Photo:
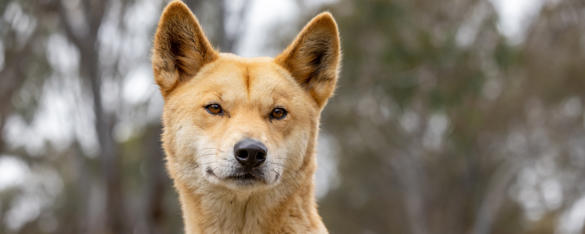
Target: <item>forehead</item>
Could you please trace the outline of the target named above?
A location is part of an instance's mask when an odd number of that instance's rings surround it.
[[[221,99],[233,99],[237,100],[245,98],[251,100],[265,100],[268,98],[281,98],[283,99],[294,98],[292,94],[303,93],[302,89],[290,75],[288,72],[273,62],[271,58],[241,58],[233,56],[227,56],[220,58],[207,66],[185,87],[192,91],[196,89],[199,94],[210,93],[220,96]]]

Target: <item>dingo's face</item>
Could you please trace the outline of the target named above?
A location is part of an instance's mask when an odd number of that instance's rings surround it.
[[[275,184],[287,168],[299,168],[304,156],[302,149],[306,148],[320,108],[283,69],[268,59],[243,60],[228,56],[218,59],[200,71],[198,75],[168,95],[164,113],[165,125],[165,142],[174,156],[172,163],[176,160],[183,176],[195,177],[186,179],[194,182],[203,177],[206,181],[235,188]]]
[[[167,154],[168,168],[175,182],[190,188],[213,187],[217,186],[237,190],[249,190],[269,188],[277,184],[284,178],[288,178],[304,170],[304,166],[316,135],[320,112],[335,88],[340,55],[337,28],[333,18],[327,13],[317,16],[303,30],[292,44],[280,55],[275,58],[242,58],[229,54],[218,53],[210,45],[193,14],[180,1],[169,5],[161,18],[155,38],[152,61],[156,79],[165,100],[163,119],[164,126],[163,145]]]

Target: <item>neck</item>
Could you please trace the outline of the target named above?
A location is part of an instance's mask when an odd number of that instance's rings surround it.
[[[237,192],[223,188],[216,187],[207,189],[189,189],[184,186],[178,185],[184,218],[186,234],[203,233],[282,233],[299,232],[306,233],[323,233],[327,232],[317,212],[314,198],[312,176],[304,176],[294,175],[282,179],[280,184],[267,190],[250,192]],[[310,175],[314,173],[305,173]]]

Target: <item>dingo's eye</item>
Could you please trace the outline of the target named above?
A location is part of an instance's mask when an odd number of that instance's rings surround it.
[[[205,110],[206,108],[207,112],[213,115],[219,115],[223,114],[223,110],[222,107],[218,104],[210,104],[206,106],[205,105]]]
[[[274,119],[279,120],[284,119],[287,115],[287,111],[283,108],[274,108],[270,114],[270,119]]]

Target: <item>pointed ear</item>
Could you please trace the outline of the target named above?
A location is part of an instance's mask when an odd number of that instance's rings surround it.
[[[178,84],[192,78],[206,64],[213,61],[218,57],[218,53],[213,49],[203,32],[196,18],[186,5],[180,1],[173,1],[167,5],[160,19],[154,40],[154,44],[152,54],[152,62],[155,79],[160,88],[162,94],[165,96],[173,90]]]
[[[310,93],[320,107],[322,108],[334,91],[338,75],[340,59],[341,57],[339,36],[337,26],[335,21],[330,13],[326,12],[320,14],[312,19],[303,29],[292,43],[279,55],[275,59],[276,62],[288,70],[298,83]]]

